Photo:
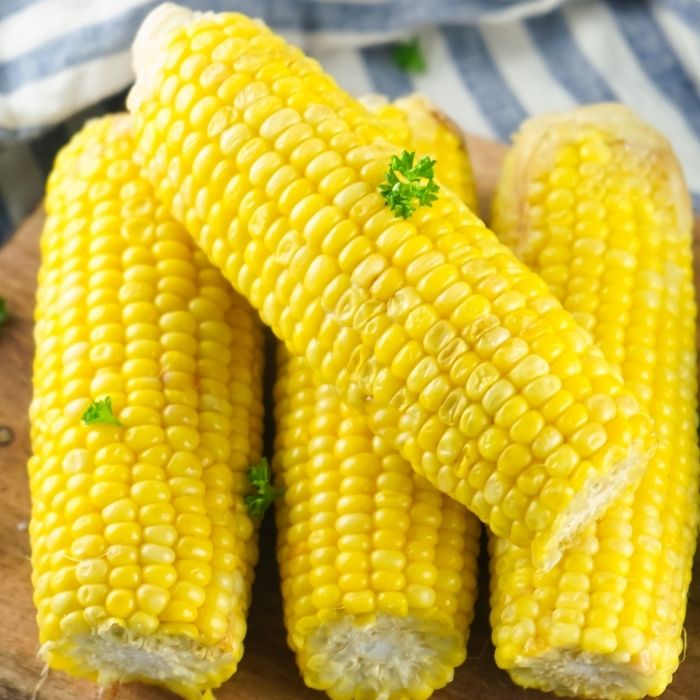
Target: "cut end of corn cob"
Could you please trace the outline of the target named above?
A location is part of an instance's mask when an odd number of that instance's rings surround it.
[[[333,700],[352,700],[362,698],[377,700],[423,700],[452,680],[454,671],[466,658],[465,635],[455,628],[449,630],[440,622],[426,620],[416,615],[403,616],[380,614],[369,620],[348,616],[342,616],[330,623],[324,623],[306,635],[298,656],[307,686],[326,691]]]
[[[131,631],[122,625],[108,623],[85,634],[76,634],[58,641],[45,643],[40,650],[40,654],[52,668],[89,676],[100,685],[108,686],[114,683],[139,682],[161,685],[176,693],[187,700],[213,700],[214,696],[209,689],[213,679],[226,678],[235,672],[237,660],[233,653],[203,644],[186,637],[165,633],[146,635]],[[220,681],[214,680],[213,687],[219,686]],[[86,675],[84,669],[91,669]]]
[[[545,690],[561,697],[574,697],[589,700],[599,700],[607,698],[618,700],[637,700],[649,694],[650,690],[645,683],[640,683],[639,674],[643,664],[637,670],[629,666],[611,661],[604,655],[588,654],[565,650],[549,654],[544,654],[536,658],[523,658],[519,666],[510,672],[511,677],[522,687]]]
[[[257,547],[256,528],[245,507],[249,465],[259,460],[262,447],[262,331],[258,318],[159,203],[134,162],[130,116],[118,115],[91,121],[60,151],[48,183],[36,312],[33,398],[30,410],[33,454],[28,465],[32,502],[31,536],[34,592],[42,653],[51,667],[103,683],[136,680],[164,686],[190,700],[203,700],[234,672],[241,657]],[[110,424],[80,420],[88,406],[107,396],[114,415]]]
[[[698,460],[696,402],[695,306],[692,270],[690,201],[680,167],[666,140],[627,109],[618,105],[598,105],[531,120],[522,128],[508,157],[495,199],[494,228],[546,282],[583,328],[589,330],[606,358],[619,367],[626,385],[654,421],[657,447],[636,491],[626,492],[564,555],[557,566],[545,573],[534,570],[528,550],[502,539],[491,541],[491,619],[497,662],[519,684],[563,695],[608,700],[631,700],[662,694],[671,681],[683,649],[682,629],[698,526]],[[598,416],[607,410],[605,400],[587,404]]]

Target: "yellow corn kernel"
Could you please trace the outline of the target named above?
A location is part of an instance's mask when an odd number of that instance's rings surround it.
[[[293,353],[304,356],[351,406],[364,407],[375,430],[436,486],[474,510],[498,534],[532,546],[536,559],[550,567],[579,529],[598,518],[627,485],[638,482],[651,447],[651,422],[638,409],[620,380],[570,314],[563,312],[543,281],[521,264],[446,186],[432,207],[421,207],[406,221],[395,218],[378,191],[392,157],[402,150],[392,143],[392,131],[335,85],[317,66],[260,24],[238,14],[221,14],[215,22],[169,5],[155,12],[134,45],[138,79],[128,102],[135,116],[139,158],[163,202]],[[533,403],[542,419],[528,424],[522,439],[556,422],[544,419],[544,406],[566,391],[577,406],[599,394],[616,396],[616,418],[604,426],[605,443],[583,437],[580,444],[596,451],[587,458],[589,468],[548,519],[514,520],[469,483],[474,449],[466,439],[456,449],[437,452],[442,436],[470,405],[481,405],[485,394],[500,379],[507,379]],[[196,52],[207,67],[224,64],[228,77],[223,85],[192,81],[180,72],[180,59]],[[555,336],[557,350],[578,359],[563,370],[531,349],[542,335]],[[409,340],[393,359],[375,350],[378,338],[391,332]],[[179,125],[175,100],[203,114],[213,111],[207,125]],[[513,339],[522,355],[510,366],[497,354]],[[447,415],[439,409],[455,390],[465,390],[464,401]],[[163,71],[151,72],[151,43],[161,44]],[[495,449],[482,459],[484,468],[498,474],[498,454]],[[508,435],[513,423],[502,413],[499,427]],[[320,183],[338,177],[330,191]],[[179,130],[178,138],[168,141],[170,130]],[[394,285],[387,294],[383,279]],[[387,387],[398,387],[389,399]]]
[[[278,549],[286,626],[303,677],[309,686],[326,690],[331,698],[402,697],[417,700],[450,680],[454,667],[464,659],[476,589],[476,561],[479,545],[479,522],[463,507],[440,493],[421,477],[381,438],[373,438],[365,415],[344,404],[333,387],[316,381],[304,358],[290,357],[281,346],[278,355],[278,376],[275,388],[276,448],[273,464],[278,482],[287,491],[277,504]]]
[[[495,229],[522,254],[523,260],[544,277],[566,309],[584,322],[608,360],[618,363],[626,383],[653,418],[659,445],[637,490],[622,496],[544,578],[532,568],[527,551],[501,539],[491,541],[492,623],[497,662],[521,685],[578,697],[629,700],[661,694],[670,682],[683,648],[683,626],[698,519],[698,456],[695,416],[695,309],[692,270],[690,209],[681,171],[666,141],[623,106],[600,105],[532,120],[523,127],[507,160],[495,201]],[[619,395],[589,395],[581,405],[568,401],[543,407],[543,414],[553,418],[562,438],[543,459],[551,480],[540,488],[543,502],[560,498],[558,490],[587,470],[587,461],[620,409]],[[525,638],[516,637],[511,630],[523,623],[537,630]]]
[[[130,116],[120,115],[90,122],[60,153],[48,184],[36,318],[37,346],[31,411],[33,456],[28,464],[33,500],[31,532],[36,601],[42,654],[50,665],[109,684],[116,678],[146,680],[166,686],[186,698],[205,698],[233,672],[239,659],[257,546],[255,532],[244,505],[248,467],[260,457],[262,422],[262,332],[254,312],[229,286],[161,206],[134,163]],[[108,392],[120,426],[80,423],[84,409]],[[234,588],[220,570],[192,581],[191,570],[204,561],[229,562],[240,583]],[[208,604],[219,594],[227,599],[224,621],[214,625]],[[236,521],[236,527],[222,536],[213,525]]]

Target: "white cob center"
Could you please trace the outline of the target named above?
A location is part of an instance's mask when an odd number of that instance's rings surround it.
[[[628,663],[616,663],[603,655],[572,651],[564,651],[558,650],[533,658],[522,658],[518,660],[519,668],[510,670],[514,677],[526,687],[536,687],[545,689],[558,695],[562,695],[593,699],[604,697],[615,697],[621,700],[635,700],[646,695],[649,689],[648,684],[652,677]]]
[[[207,647],[185,637],[162,634],[142,636],[115,624],[95,630],[91,633],[76,635],[68,639],[44,644],[40,651],[41,656],[48,658],[53,650],[83,666],[97,670],[99,684],[105,686],[111,683],[147,679],[193,687],[208,685],[210,676],[216,675],[221,666],[233,662],[233,656],[216,648]]]
[[[407,690],[430,682],[428,678],[444,675],[448,668],[451,680],[455,650],[464,648],[464,641],[456,629],[447,634],[444,625],[414,616],[400,617],[380,613],[372,622],[358,624],[353,616],[346,616],[335,622],[323,624],[311,633],[304,645],[304,652],[308,659],[309,669],[320,681],[323,687],[330,690],[337,683],[354,688],[356,697],[371,697],[375,700],[388,700],[398,693],[405,698]]]

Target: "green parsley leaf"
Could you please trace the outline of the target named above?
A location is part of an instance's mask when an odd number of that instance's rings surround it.
[[[111,398],[107,396],[105,399],[93,401],[83,414],[81,418],[82,422],[86,425],[101,424],[107,424],[119,426],[122,425],[113,413]]]
[[[250,515],[253,517],[262,517],[271,503],[277,498],[284,494],[284,489],[275,488],[271,485],[272,475],[270,467],[267,459],[263,457],[258,464],[250,466],[248,477],[250,482],[257,492],[246,495],[244,499]]]
[[[0,296],[0,325],[4,324],[8,320],[9,316],[9,312],[5,300]]]
[[[397,43],[392,51],[394,61],[399,68],[406,72],[423,72],[426,68],[426,62],[418,37],[415,37],[405,42]]]
[[[390,209],[396,214],[407,220],[419,206],[432,206],[432,202],[436,200],[440,188],[434,181],[434,168],[436,161],[430,159],[427,155],[414,165],[415,152],[403,151],[400,157],[393,155],[386,176],[386,181],[380,185],[380,192]]]

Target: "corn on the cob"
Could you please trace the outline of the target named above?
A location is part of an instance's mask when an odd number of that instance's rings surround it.
[[[167,215],[134,164],[130,116],[120,115],[90,122],[60,153],[49,181],[46,202],[48,216],[41,239],[42,260],[36,309],[34,393],[31,409],[33,455],[28,463],[32,498],[31,534],[34,594],[43,654],[50,666],[106,684],[113,681],[140,680],[165,686],[186,698],[201,700],[233,673],[240,658],[257,545],[255,529],[243,503],[249,465],[260,457],[262,425],[261,381],[262,333],[256,314],[196,248],[184,229]],[[81,424],[81,416],[93,399],[111,398],[112,424]]]
[[[666,141],[624,107],[605,104],[533,120],[522,128],[509,155],[496,197],[495,226],[543,276],[582,325],[591,331],[610,360],[620,364],[625,380],[654,418],[660,444],[636,493],[620,498],[546,576],[534,572],[527,551],[500,539],[492,544],[492,623],[497,662],[520,684],[580,697],[622,700],[660,695],[671,680],[683,647],[682,630],[698,520],[698,458],[696,429],[695,308],[691,261],[691,224],[689,200],[680,169]],[[607,404],[599,401],[591,410],[608,411]]]
[[[425,96],[417,92],[398,99],[391,103],[383,95],[368,95],[360,98],[360,102],[389,128],[392,142],[406,145],[417,153],[419,157],[428,156],[436,160],[436,175],[441,184],[446,186],[464,202],[474,213],[478,214],[478,203],[475,182],[465,140],[458,127]]]
[[[128,103],[137,116],[138,153],[161,198],[233,284],[249,300],[292,353],[305,356],[352,406],[363,406],[370,416],[372,429],[393,444],[421,475],[467,506],[500,535],[531,546],[537,560],[551,566],[565,544],[588,522],[597,518],[621,491],[640,477],[651,447],[650,421],[599,352],[539,279],[515,258],[452,193],[444,189],[432,208],[422,207],[407,221],[397,220],[377,191],[391,159],[399,150],[386,140],[384,127],[321,72],[317,64],[270,32],[264,25],[237,14],[197,15],[168,4],[150,14],[136,38],[134,60],[138,78]],[[611,411],[594,420],[585,405],[610,399]]]
[[[275,399],[276,439],[274,470],[287,495],[277,503],[278,552],[288,639],[307,685],[327,691],[335,700],[371,697],[375,700],[424,699],[451,680],[454,668],[464,660],[476,589],[476,565],[480,528],[475,517],[416,474],[397,452],[370,432],[366,416],[343,403],[332,385],[320,383],[302,357],[291,357],[280,345]],[[415,95],[392,104],[372,95],[370,107],[391,124],[397,139],[422,155],[438,158],[438,174],[443,184],[475,201],[473,181],[464,178],[471,172],[468,154],[450,127],[426,99]]]
[[[275,400],[276,436],[275,471],[286,493],[277,505],[278,551],[288,639],[307,685],[327,691],[334,700],[373,698],[377,700],[424,699],[451,680],[454,668],[464,660],[476,589],[476,565],[480,527],[475,517],[459,504],[440,493],[408,465],[385,441],[372,435],[365,415],[343,404],[333,386],[317,382],[303,357],[291,357],[280,345]]]

